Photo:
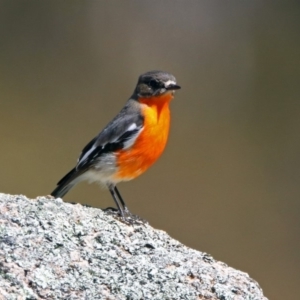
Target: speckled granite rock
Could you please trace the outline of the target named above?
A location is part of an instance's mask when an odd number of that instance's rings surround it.
[[[25,197],[0,194],[0,299],[104,299],[108,300],[119,299],[133,300],[138,299],[192,299],[253,300],[266,299],[257,283],[246,274],[229,267],[225,264],[214,260],[210,255],[190,249],[168,236],[164,231],[156,230],[147,224],[127,225],[98,209],[65,203],[61,200],[42,197],[32,200]]]

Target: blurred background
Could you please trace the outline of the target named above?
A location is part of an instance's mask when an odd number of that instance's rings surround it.
[[[74,166],[81,150],[107,123],[122,107],[133,91],[139,75],[145,71],[160,69],[173,73],[182,87],[172,103],[172,123],[169,143],[161,159],[146,173],[138,179],[118,186],[131,211],[148,220],[152,226],[167,231],[172,237],[193,248],[210,253],[213,257],[247,273],[259,282],[266,296],[271,299],[295,299],[299,298],[300,270],[300,133],[300,1],[196,1],[153,0],[149,1],[73,1],[0,1],[0,166],[0,192],[24,195],[31,197],[50,194],[59,179]],[[114,205],[109,192],[96,186],[81,183],[66,196],[64,200],[89,204],[101,208]]]

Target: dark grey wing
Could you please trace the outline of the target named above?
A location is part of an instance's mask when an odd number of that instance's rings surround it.
[[[79,158],[77,163],[76,170],[83,169],[90,167],[96,161],[100,159],[102,155],[123,149],[129,148],[133,144],[135,140],[143,129],[143,117],[139,114],[134,114],[124,115],[120,113],[112,122],[107,125],[101,133],[85,146]]]
[[[62,197],[75,185],[81,180],[81,176],[92,167],[94,163],[100,160],[102,156],[108,153],[128,148],[132,145],[143,129],[144,119],[135,103],[135,102],[129,100],[127,104],[113,120],[106,126],[102,132],[85,146],[78,160],[76,167],[74,168],[59,181],[57,187],[51,194],[53,197]]]

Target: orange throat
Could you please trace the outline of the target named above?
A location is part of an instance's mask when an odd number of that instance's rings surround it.
[[[170,124],[170,115],[169,104],[173,97],[173,93],[167,93],[167,94],[157,97],[139,99],[141,106],[141,112],[144,117],[144,127],[142,131],[131,148],[118,152],[117,157],[117,161],[119,169],[115,176],[114,175],[116,181],[123,181],[130,180],[138,176],[148,169],[161,155],[166,145],[168,137]]]

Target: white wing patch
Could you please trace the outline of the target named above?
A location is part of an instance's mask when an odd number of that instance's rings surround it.
[[[135,142],[137,138],[143,130],[143,127],[141,127],[131,138],[124,143],[123,149],[127,149],[131,147]],[[128,127],[127,131],[133,131],[137,129],[139,127],[134,123],[132,124]]]
[[[80,166],[92,161],[102,154],[102,151],[106,146],[107,145],[116,143],[117,145],[119,142],[122,149],[127,149],[131,147],[132,146],[143,129],[143,127],[139,126],[135,123],[133,123],[128,126],[127,130],[120,135],[121,136],[117,136],[112,140],[111,140],[107,143],[97,146],[97,140],[95,139],[94,143],[89,149],[89,150],[84,153],[78,160],[76,168],[80,167]],[[96,152],[95,149],[99,149]]]
[[[136,123],[131,124],[128,128],[127,131],[132,131],[136,129],[137,127]]]
[[[83,156],[79,161],[78,159],[77,166],[81,164],[90,154],[91,152],[92,154],[92,151],[96,148],[94,144]]]

